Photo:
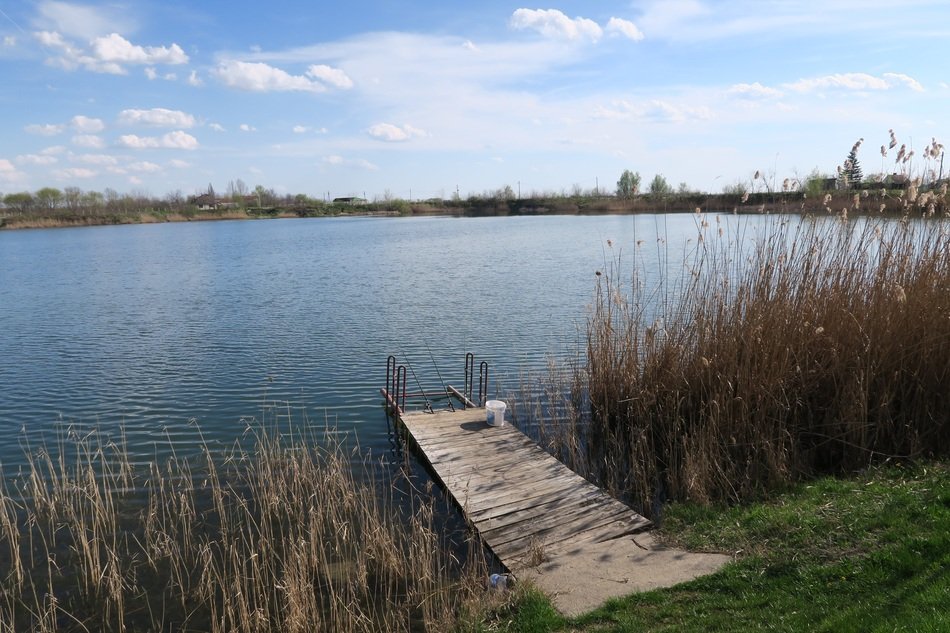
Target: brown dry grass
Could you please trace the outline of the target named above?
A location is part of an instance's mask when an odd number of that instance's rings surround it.
[[[626,274],[620,261],[598,279],[594,304],[587,325],[586,362],[577,364],[565,389],[572,397],[545,396],[541,437],[562,459],[652,515],[661,500],[734,501],[757,497],[800,477],[853,470],[884,459],[950,454],[950,225],[945,220],[891,221],[792,221],[785,218],[757,237],[751,251],[722,239],[702,220],[696,254],[683,287],[647,291],[639,270]]]
[[[10,488],[0,483],[0,631],[124,631],[137,630],[248,631],[380,631],[439,630],[450,627],[458,612],[483,599],[484,560],[475,546],[466,566],[458,564],[438,532],[433,501],[403,500],[394,483],[378,481],[379,469],[368,466],[355,476],[349,454],[320,437],[282,435],[256,428],[253,448],[214,456],[206,447],[200,459],[173,458],[136,468],[122,443],[105,440],[97,431],[81,436],[72,431],[55,446],[29,449],[27,473]]]

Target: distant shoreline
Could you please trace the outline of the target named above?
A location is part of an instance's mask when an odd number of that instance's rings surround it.
[[[900,193],[880,190],[870,194],[851,191],[834,191],[811,197],[798,193],[758,193],[741,196],[733,194],[689,194],[662,196],[640,195],[628,198],[609,196],[592,196],[504,199],[479,198],[464,200],[409,202],[398,200],[350,205],[330,204],[316,206],[290,207],[202,209],[186,208],[172,211],[96,209],[88,212],[57,209],[50,212],[33,211],[16,214],[0,208],[0,230],[7,230],[164,223],[323,217],[410,217],[444,215],[460,217],[479,217],[545,215],[614,215],[656,213],[682,213],[743,214],[757,213],[887,215],[901,216],[911,213],[926,215],[945,215],[948,208],[944,197],[932,197],[927,207],[907,201]]]

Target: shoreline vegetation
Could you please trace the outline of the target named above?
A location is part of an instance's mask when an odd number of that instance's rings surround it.
[[[592,191],[571,194],[518,198],[509,189],[464,199],[410,201],[391,197],[371,202],[356,198],[341,202],[325,202],[302,196],[280,198],[273,196],[270,204],[263,206],[243,198],[222,197],[202,200],[209,194],[187,201],[179,198],[156,200],[142,196],[104,197],[96,192],[74,192],[69,198],[57,190],[44,189],[35,193],[7,194],[0,209],[0,230],[200,221],[355,216],[405,217],[443,215],[463,217],[482,217],[536,215],[577,215],[703,212],[721,214],[818,214],[934,217],[950,214],[946,183],[928,188],[901,181],[891,188],[881,187],[860,190],[822,189],[819,182],[808,191],[761,191],[752,193],[743,190],[727,193],[670,192],[621,195],[609,195]]]
[[[629,502],[646,517],[658,519],[665,502],[744,503],[767,497],[770,492],[813,477],[853,472],[887,460],[943,459],[950,455],[950,230],[949,221],[913,222],[879,218],[817,222],[776,216],[753,235],[697,213],[697,233],[682,276],[667,271],[663,279],[650,278],[641,268],[636,246],[631,255],[608,243],[604,271],[597,271],[583,357],[565,372],[552,372],[551,385],[535,389],[538,401],[523,403],[542,443],[574,470]]]
[[[0,485],[0,631],[181,631],[234,632],[388,631],[447,630],[460,613],[486,609],[493,597],[484,591],[487,563],[480,545],[463,533],[467,543],[452,544],[440,528],[438,514],[445,511],[430,490],[417,491],[408,475],[356,455],[358,464],[354,469],[353,455],[324,435],[304,423],[298,430],[248,423],[249,445],[213,451],[205,444],[198,454],[143,462],[129,454],[122,440],[95,429],[67,428],[51,446],[25,446],[27,465],[22,475]],[[452,553],[468,547],[462,562]]]

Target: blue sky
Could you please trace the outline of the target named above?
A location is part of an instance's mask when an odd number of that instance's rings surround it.
[[[0,194],[51,187],[191,195],[212,185],[222,192],[232,180],[315,197],[356,195],[424,198],[481,193],[509,185],[523,193],[613,188],[623,169],[639,171],[646,182],[659,172],[672,184],[715,193],[760,171],[770,182],[836,170],[859,137],[865,139],[859,155],[865,174],[895,171],[896,147],[882,158],[879,146],[890,143],[889,130],[916,155],[908,166],[916,172],[939,168],[938,161],[922,158],[927,145],[950,138],[950,3],[942,1],[665,0],[570,2],[536,5],[507,2],[366,2],[137,1],[85,2],[0,0]]]

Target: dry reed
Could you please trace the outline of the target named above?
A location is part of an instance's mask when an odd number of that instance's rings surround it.
[[[781,217],[755,239],[752,250],[701,223],[697,251],[681,287],[649,290],[635,269],[631,280],[617,260],[608,272],[597,277],[595,298],[587,325],[586,361],[577,365],[557,395],[542,395],[540,438],[568,464],[655,517],[664,500],[735,501],[760,496],[795,479],[819,473],[849,471],[888,458],[950,455],[950,225],[945,221],[815,220]]]
[[[303,432],[282,433],[254,426],[253,448],[235,448],[220,456],[205,447],[199,459],[172,458],[136,469],[122,441],[111,442],[95,431],[80,435],[72,430],[51,447],[26,448],[26,474],[0,490],[0,631],[134,631],[383,631],[440,630],[451,626],[457,613],[483,599],[484,560],[475,546],[463,566],[440,533],[432,495],[405,495],[396,484],[381,480],[380,467],[364,461],[354,474],[354,455],[326,439]]]

